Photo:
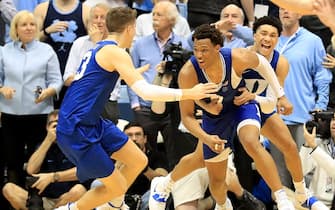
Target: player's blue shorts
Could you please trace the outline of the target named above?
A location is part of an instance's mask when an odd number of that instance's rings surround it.
[[[231,147],[233,150],[233,141],[236,135],[239,128],[245,125],[254,125],[260,128],[260,124],[261,120],[260,116],[259,105],[254,101],[240,106],[236,109],[232,109],[231,111],[225,113],[219,117],[215,118],[204,116],[202,123],[203,129],[209,134],[214,135],[218,135],[222,139],[226,140],[227,142],[224,147]],[[216,152],[212,151],[210,147],[203,143],[203,148],[204,160],[209,159],[214,157],[218,155]]]
[[[202,121],[202,127],[205,132],[211,135],[215,135],[219,136],[222,140],[226,140],[225,147],[233,147],[233,141],[236,134],[236,120],[235,115],[237,111],[237,109],[232,109],[228,111],[230,112],[226,112],[216,117],[210,116],[205,115],[207,114],[203,114]],[[211,150],[211,149],[208,145],[204,144],[203,145],[203,150],[204,160],[209,159],[214,157],[218,155],[217,153]]]
[[[237,133],[238,133],[240,128],[246,125],[253,125],[259,128],[260,130],[261,124],[261,114],[258,102],[252,101],[239,107],[236,117],[237,118],[236,123],[237,121]]]
[[[101,178],[109,176],[114,171],[114,162],[110,157],[112,153],[119,150],[128,140],[128,136],[126,135],[110,121],[101,119],[98,124],[94,126],[90,126],[78,124],[74,129],[73,133],[69,134],[57,131],[57,142],[59,146],[68,159],[76,165],[78,179],[82,182],[89,179]]]
[[[269,118],[274,114],[276,113],[275,109],[274,111],[268,114],[266,114],[262,112],[261,113],[261,125],[263,128],[263,126],[268,118]]]

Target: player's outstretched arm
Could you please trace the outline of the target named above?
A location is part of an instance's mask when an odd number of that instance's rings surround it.
[[[109,71],[117,71],[121,77],[135,93],[141,97],[146,100],[157,101],[176,101],[192,99],[197,100],[204,98],[211,97],[218,90],[218,86],[212,83],[198,84],[191,88],[187,89],[176,89],[168,88],[150,84],[146,82],[140,73],[136,71],[134,66],[128,53],[127,53],[122,49],[116,46],[111,45],[103,48],[96,54],[96,59],[100,66],[104,68]]]

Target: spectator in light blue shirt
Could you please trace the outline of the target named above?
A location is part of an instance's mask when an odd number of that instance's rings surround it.
[[[253,33],[252,29],[247,26],[243,25],[245,17],[242,9],[235,4],[234,3],[226,5],[221,11],[220,20],[214,24],[220,30],[224,37],[223,47],[228,48],[244,48],[248,46],[253,45],[254,40],[253,37]],[[191,35],[188,40],[190,46],[193,46],[193,43],[191,39],[193,35]]]
[[[59,64],[56,54],[50,46],[46,44],[36,40],[38,31],[36,19],[32,13],[24,10],[17,13],[14,17],[11,23],[10,35],[13,42],[6,44],[2,49],[2,56],[0,62],[0,105],[2,113],[2,126],[5,156],[5,160],[8,168],[8,177],[9,181],[23,186],[24,177],[23,169],[25,145],[27,147],[28,157],[34,151],[38,142],[46,134],[40,131],[45,130],[45,123],[47,118],[47,114],[53,110],[53,97],[60,91],[62,84],[62,78],[60,73]]]
[[[304,123],[311,118],[309,112],[315,110],[326,110],[329,98],[329,84],[332,80],[332,76],[329,70],[325,69],[322,65],[323,59],[326,54],[323,44],[320,38],[299,25],[300,15],[281,8],[279,14],[283,27],[283,31],[279,39],[276,49],[287,58],[290,66],[289,72],[286,78],[284,87],[286,96],[290,100],[294,107],[292,115],[282,116],[283,119],[288,126],[292,135],[296,142],[299,150],[304,142],[303,129]],[[276,162],[283,184],[289,187],[292,187],[291,178],[288,174],[282,156],[275,147],[271,144],[271,152]]]

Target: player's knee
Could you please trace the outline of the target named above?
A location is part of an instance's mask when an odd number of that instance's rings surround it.
[[[296,144],[293,140],[291,141],[286,141],[282,153],[293,154],[297,153],[298,155],[298,149]]]

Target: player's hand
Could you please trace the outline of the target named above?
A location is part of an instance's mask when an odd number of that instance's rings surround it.
[[[223,101],[223,97],[218,95],[216,95],[214,96],[200,100],[197,100],[195,101],[197,105],[198,105],[205,110],[210,113],[214,115],[218,115],[222,110],[224,106]]]
[[[5,99],[12,99],[16,91],[16,90],[10,87],[9,87],[4,86],[0,88],[0,93],[3,95]]]
[[[247,88],[243,87],[241,88],[237,89],[242,93],[238,96],[235,96],[233,101],[235,105],[239,106],[244,104],[250,101],[250,100],[254,100],[255,99],[255,95],[249,92]]]
[[[217,153],[221,153],[225,148],[225,143],[227,143],[227,141],[219,138],[219,136],[215,135],[209,135],[204,139],[202,139],[205,144],[211,148],[211,150]]]
[[[279,98],[277,102],[277,111],[279,114],[288,115],[292,113],[293,111],[293,106],[285,96],[283,96]]]
[[[214,94],[215,93],[217,92],[219,88],[217,84],[213,83],[202,83],[195,85],[193,88],[189,89],[184,89],[183,96],[183,98],[189,99],[198,100],[205,98],[213,98],[217,97],[218,99],[218,95]]]
[[[335,26],[334,20],[335,16],[334,14],[335,6],[335,1],[331,0],[314,0],[313,3],[313,13],[317,15],[321,22],[325,25],[329,27],[333,30]]]

